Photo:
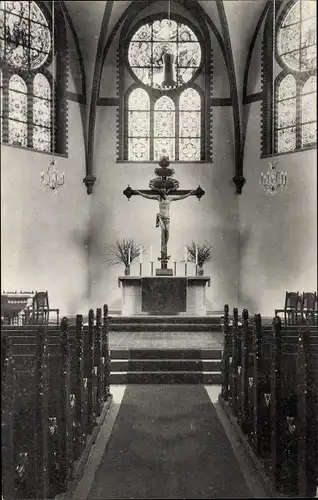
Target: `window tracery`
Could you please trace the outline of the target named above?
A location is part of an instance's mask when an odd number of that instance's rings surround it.
[[[59,92],[53,92],[52,85],[52,26],[50,14],[40,3],[33,1],[1,1],[0,10],[0,58],[3,75],[2,94],[3,104],[1,114],[1,142],[32,148],[36,150],[50,152],[54,148],[55,152],[64,152],[65,139],[58,134],[54,145],[52,139],[52,107],[55,105],[62,123],[65,114],[63,110],[65,77],[60,71]],[[55,29],[55,37],[59,45],[65,43],[62,38],[58,39]],[[55,50],[55,59],[59,62],[60,50]],[[65,60],[60,63],[60,68],[65,68]],[[63,27],[57,27],[58,31],[62,32]]]
[[[177,15],[171,20],[162,15],[152,15],[139,22],[132,35],[127,37],[121,46],[125,64],[120,74],[126,75],[126,80],[134,79],[135,83],[121,86],[125,96],[122,102],[123,119],[121,123],[123,134],[121,159],[132,161],[157,161],[164,155],[168,155],[171,161],[182,161],[186,162],[208,160],[207,146],[211,137],[205,141],[204,125],[209,123],[210,111],[208,106],[204,109],[204,93],[210,90],[207,86],[209,82],[208,77],[202,78],[201,72],[207,60],[202,45],[199,33],[183,18]],[[166,86],[163,81],[168,72],[171,84]],[[166,53],[172,55],[169,64],[163,60]],[[210,68],[207,64],[205,74],[209,76]]]
[[[311,0],[298,0],[290,3],[278,23],[277,50],[277,61],[282,70],[276,80],[276,101],[275,105],[276,121],[275,133],[276,137],[276,153],[288,152],[316,145],[316,130],[317,126],[316,117],[316,74],[316,2]]]

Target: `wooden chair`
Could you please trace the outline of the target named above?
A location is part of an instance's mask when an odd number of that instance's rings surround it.
[[[303,292],[302,297],[301,310],[302,308],[302,317],[303,323],[309,325],[313,325],[317,324],[317,292]]]
[[[290,292],[286,291],[285,298],[285,304],[284,309],[275,309],[275,316],[279,316],[279,312],[284,314],[284,319],[285,325],[296,325],[302,322],[302,317],[301,310],[302,300],[300,295],[298,291],[296,292]]]
[[[49,324],[49,316],[50,312],[55,312],[57,315],[57,319],[56,324],[59,324],[59,309],[53,309],[49,307],[48,292],[46,291],[39,291],[41,292],[36,292],[33,298],[32,305],[31,307],[25,310],[26,318],[26,324],[42,324],[46,325]]]
[[[38,291],[33,298],[31,316],[31,324],[48,324],[49,318],[49,308],[48,291]]]

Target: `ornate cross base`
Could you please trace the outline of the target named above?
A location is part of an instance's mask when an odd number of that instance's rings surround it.
[[[173,276],[173,271],[172,269],[168,269],[167,265],[170,258],[170,256],[166,255],[162,250],[161,252],[161,257],[158,257],[158,261],[161,261],[161,267],[160,269],[156,269],[156,276]]]

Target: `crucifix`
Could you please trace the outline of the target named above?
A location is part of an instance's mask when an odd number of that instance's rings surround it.
[[[173,275],[172,269],[167,268],[168,261],[170,258],[167,247],[169,238],[170,228],[170,203],[174,201],[178,201],[195,195],[199,201],[205,192],[199,185],[196,190],[181,190],[177,192],[180,183],[175,179],[171,177],[174,175],[174,170],[169,167],[170,163],[168,157],[163,156],[159,163],[159,168],[155,168],[156,177],[150,180],[149,186],[151,190],[133,190],[129,185],[122,193],[130,200],[131,196],[138,195],[144,198],[158,201],[159,209],[156,218],[156,227],[160,227],[161,231],[161,256],[157,258],[161,263],[161,269],[156,269],[156,275]]]

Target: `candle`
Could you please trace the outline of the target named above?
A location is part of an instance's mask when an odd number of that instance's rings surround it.
[[[128,265],[130,265],[131,259],[131,250],[129,247],[128,252]]]
[[[184,256],[184,260],[186,263],[188,259],[187,252],[187,247],[185,247]]]
[[[195,260],[195,264],[198,265],[198,249],[196,245]]]
[[[150,262],[154,261],[153,260],[152,250],[152,246],[150,246]]]
[[[140,245],[139,257],[141,265],[143,261],[143,249]]]

